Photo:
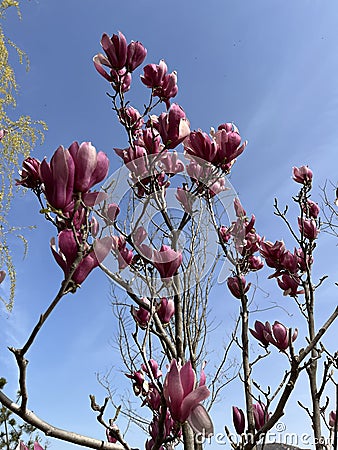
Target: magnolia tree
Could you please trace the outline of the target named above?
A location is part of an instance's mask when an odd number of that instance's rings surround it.
[[[141,81],[150,94],[142,112],[130,105],[129,94],[136,69],[145,61],[147,51],[141,43],[132,41],[128,44],[124,35],[120,33],[111,37],[104,33],[101,40],[103,51],[94,57],[94,66],[112,87],[109,97],[118,120],[126,132],[126,148],[114,150],[123,166],[106,181],[110,161],[105,153],[97,151],[90,142],[72,143],[69,148],[59,147],[49,161],[29,158],[24,161],[18,184],[31,190],[36,196],[47,221],[53,226],[57,237],[51,239],[51,252],[65,275],[60,289],[21,348],[9,348],[16,359],[19,372],[20,403],[14,402],[0,390],[0,400],[6,407],[49,436],[91,448],[102,449],[129,449],[128,436],[122,430],[120,420],[125,414],[148,434],[139,433],[139,448],[168,450],[181,445],[187,450],[200,448],[215,435],[212,407],[227,382],[224,374],[228,365],[230,346],[237,350],[238,364],[233,376],[243,381],[243,401],[231,406],[224,399],[224,408],[232,409],[233,423],[224,428],[234,449],[251,449],[261,442],[282,416],[299,378],[303,372],[309,379],[309,402],[303,406],[310,418],[316,449],[326,448],[330,436],[332,445],[337,449],[337,398],[325,399],[330,384],[337,386],[334,376],[338,363],[337,355],[324,346],[323,336],[338,316],[338,307],[329,314],[325,323],[315,324],[315,293],[325,279],[313,280],[314,251],[318,241],[320,224],[318,204],[310,199],[313,174],[308,166],[293,167],[293,179],[298,192],[293,199],[299,210],[298,217],[290,220],[275,202],[275,213],[286,225],[296,247],[288,249],[282,239],[274,243],[260,236],[255,227],[255,216],[247,214],[227,177],[247,145],[234,123],[222,123],[208,134],[201,130],[192,130],[183,108],[172,101],[178,91],[176,72],[169,72],[165,61],[144,66]],[[114,311],[118,319],[121,356],[132,391],[141,408],[136,411],[124,404],[116,409],[114,419],[109,414],[109,396],[99,405],[93,395],[90,403],[106,433],[106,441],[91,438],[51,426],[27,408],[28,388],[26,381],[27,354],[54,308],[67,294],[74,293],[96,267],[125,291],[128,302],[113,298]],[[269,269],[272,282],[297,305],[305,347],[297,346],[298,330],[277,321],[252,323],[250,316],[254,283],[265,263]],[[238,316],[222,357],[205,370],[213,325],[208,301],[211,288],[220,272],[226,275],[227,292],[238,304]],[[256,368],[275,351],[286,367],[280,380],[273,380],[273,387],[257,382]],[[261,350],[251,354],[253,346]],[[103,183],[101,190],[94,187]]]

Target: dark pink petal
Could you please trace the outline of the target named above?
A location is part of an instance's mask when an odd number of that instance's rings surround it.
[[[196,376],[195,372],[192,368],[191,362],[190,360],[184,364],[180,371],[181,383],[183,388],[184,396],[185,397],[191,392],[194,390],[196,382]]]
[[[180,377],[179,371],[176,360],[174,359],[170,363],[170,368],[166,376],[164,384],[164,396],[167,402],[173,419],[179,421],[181,420],[181,407],[184,395]],[[183,420],[185,421],[187,417]]]

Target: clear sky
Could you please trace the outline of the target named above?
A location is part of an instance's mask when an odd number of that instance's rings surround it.
[[[291,167],[307,164],[314,170],[314,200],[320,201],[320,187],[328,180],[337,183],[338,113],[338,3],[333,0],[256,0],[244,1],[212,0],[208,2],[173,0],[169,1],[61,0],[31,0],[22,3],[23,20],[19,21],[14,11],[9,11],[5,26],[6,35],[28,53],[32,68],[27,74],[21,66],[16,71],[20,88],[17,112],[45,120],[49,127],[44,145],[35,149],[33,156],[48,159],[59,145],[69,146],[71,142],[88,140],[111,157],[111,173],[121,165],[112,148],[126,146],[127,142],[112,112],[106,93],[110,86],[93,68],[92,58],[100,49],[100,39],[103,32],[110,34],[122,31],[129,40],[140,40],[148,50],[147,63],[156,63],[164,57],[170,71],[177,70],[180,90],[176,100],[184,108],[193,129],[201,128],[206,131],[228,121],[234,121],[250,144],[235,165],[231,181],[248,213],[256,213],[258,233],[273,241],[286,235],[286,231],[273,216],[273,201],[276,196],[285,204],[298,187],[291,181]],[[117,393],[127,389],[119,360],[112,347],[116,330],[110,307],[109,282],[97,269],[78,292],[64,299],[42,331],[29,354],[28,378],[30,389],[30,407],[40,416],[56,426],[102,438],[103,433],[89,407],[88,394],[93,393],[102,400],[106,392],[96,382],[96,373],[105,374],[113,365],[117,373],[112,377]],[[29,193],[24,197],[18,194],[11,216],[14,225],[37,225],[37,230],[29,233],[29,253],[23,261],[20,242],[12,242],[18,275],[15,310],[10,316],[0,308],[0,375],[10,379],[8,393],[15,393],[15,363],[5,346],[22,344],[39,316],[58,290],[62,277],[49,249],[49,240],[55,231],[39,216],[36,199]],[[337,293],[330,287],[337,278],[336,243],[322,234],[319,240],[322,249],[318,251],[316,275],[330,274],[330,281],[319,293],[318,324],[324,321],[337,303]],[[280,320],[294,327],[297,323],[290,301],[269,283],[269,298],[262,289],[256,292],[256,301],[271,306],[273,301],[292,312],[289,316],[281,307],[258,318],[265,320]],[[212,305],[224,322],[225,332],[229,332],[237,306],[224,284],[216,285]],[[231,405],[244,406],[243,393],[230,386],[213,414],[219,432],[223,424],[230,423]],[[305,413],[293,406],[284,421],[288,431],[306,431],[310,428]],[[141,107],[148,92],[137,81],[139,72],[134,75],[136,88],[132,92],[132,106]],[[329,349],[337,350],[335,325],[329,334]],[[66,443],[51,441],[54,450],[77,448]],[[304,379],[296,394],[303,399],[307,385]],[[283,371],[281,355],[272,366]],[[141,446],[143,440],[134,435],[130,443]],[[0,288],[0,294],[5,294],[9,284],[5,281]],[[272,368],[265,366],[265,373]]]

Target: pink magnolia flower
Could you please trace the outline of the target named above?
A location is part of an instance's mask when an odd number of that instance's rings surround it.
[[[140,306],[138,309],[133,306],[131,308],[131,313],[134,319],[138,324],[141,328],[145,329],[147,326],[149,322],[151,314],[150,313],[150,300],[145,297],[144,296],[141,300],[146,307],[144,307]]]
[[[108,60],[103,64],[114,69],[119,70],[123,68],[126,64],[127,60],[127,42],[125,37],[120,31],[117,36],[115,33],[111,38],[105,33],[102,36],[101,41],[101,45],[106,54]]]
[[[147,395],[149,389],[149,385],[147,381],[146,382],[144,374],[140,369],[139,371],[135,371],[131,374],[125,374],[126,376],[132,380],[133,380],[133,389],[136,396],[141,395],[139,394],[146,395]]]
[[[245,218],[246,216],[246,212],[243,207],[238,197],[237,196],[234,200],[234,207],[237,218]]]
[[[60,146],[55,152],[49,164],[44,158],[40,166],[40,177],[44,185],[44,191],[47,201],[54,208],[63,210],[70,204],[73,198],[74,182],[75,166],[74,161],[69,151]]]
[[[116,221],[117,217],[120,212],[120,210],[119,206],[115,203],[109,203],[107,209],[105,213],[105,216],[113,223]]]
[[[142,127],[144,123],[144,121],[139,111],[131,106],[127,106],[129,107],[121,108],[119,111],[119,115],[120,121],[122,124],[127,126],[131,131],[133,135],[137,134],[140,130]]]
[[[131,41],[128,45],[127,50],[126,67],[129,72],[132,72],[138,67],[142,64],[146,57],[147,53],[147,51],[143,45],[138,41]]]
[[[107,155],[101,151],[97,153],[96,148],[89,142],[83,142],[79,145],[75,140],[69,148],[69,152],[75,164],[74,187],[74,191],[86,193],[91,187],[100,182],[106,177],[109,167],[109,161]]]
[[[160,251],[154,250],[152,256],[154,265],[159,272],[162,279],[167,279],[172,277],[177,271],[182,262],[182,254],[179,252],[177,252],[170,247],[166,245],[162,245]]]
[[[233,296],[239,299],[242,297],[242,293],[246,294],[250,288],[251,284],[246,285],[246,281],[244,277],[245,276],[237,277],[239,276],[235,276],[233,277],[228,277],[227,282],[228,287]]]
[[[217,145],[217,154],[213,164],[222,166],[230,163],[238,157],[244,150],[247,144],[246,140],[241,146],[241,137],[237,128],[234,124],[225,124],[220,126],[214,136],[215,141]]]
[[[22,166],[22,170],[18,173],[20,173],[21,180],[16,180],[16,184],[32,189],[36,189],[40,186],[42,182],[40,176],[40,163],[39,159],[29,157],[24,160]]]
[[[193,205],[196,199],[196,196],[184,188],[182,188],[178,187],[176,191],[176,197],[179,202],[183,208],[185,212],[191,215],[193,210]]]
[[[106,433],[107,441],[111,443],[115,443],[117,442],[116,435],[119,431],[119,429],[117,425],[113,423],[113,424],[110,425],[109,428],[106,429]]]
[[[260,257],[252,255],[248,257],[248,261],[249,267],[251,271],[257,271],[263,268],[264,266],[264,264]]]
[[[106,257],[111,250],[112,242],[112,237],[103,237],[105,238],[95,240],[92,249],[86,243],[84,254],[75,271],[71,279],[78,285],[82,284],[92,270],[100,264]],[[57,251],[54,238],[51,239],[51,249],[54,257],[57,263],[62,269],[64,271],[65,277],[68,277],[73,264],[77,256],[78,250],[78,246],[75,240],[73,231],[69,229],[65,229],[58,234],[58,242],[59,250]],[[81,240],[80,235],[79,238]]]
[[[228,243],[231,238],[231,230],[228,228],[224,226],[221,226],[219,229],[219,235],[221,239],[224,243]]]
[[[290,343],[289,336],[289,329],[279,322],[275,321],[271,328],[267,327],[262,331],[265,339],[270,343],[278,348],[279,350],[284,351],[288,348]],[[291,341],[294,342],[298,335],[298,330],[297,327],[291,337]]]
[[[160,60],[159,64],[150,64],[146,65],[143,69],[145,74],[140,76],[141,80],[147,87],[154,89],[154,91],[162,86],[164,78],[167,73],[167,66],[164,60]]]
[[[167,152],[165,153],[161,156],[160,163],[161,167],[166,174],[169,175],[174,175],[176,174],[184,171],[184,165],[182,161],[178,160],[178,155],[176,151],[175,151],[171,153]]]
[[[144,148],[145,149],[147,154],[150,155],[154,155],[158,154],[161,150],[161,138],[157,130],[153,128],[146,128],[141,131],[134,142],[134,144]]]
[[[299,167],[294,167],[292,168],[293,174],[293,180],[300,184],[309,185],[311,184],[313,176],[313,172],[310,170],[308,166],[303,166]]]
[[[245,420],[244,411],[243,413],[242,409],[238,408],[235,406],[232,407],[233,423],[237,434],[241,435],[244,433],[245,427]]]
[[[310,240],[314,240],[317,238],[319,231],[317,227],[316,222],[314,219],[306,219],[298,217],[298,223],[299,229],[301,233],[306,238]]]
[[[313,219],[317,219],[318,216],[320,211],[320,208],[317,203],[309,199],[308,199],[306,204],[303,209],[304,213],[309,217]]]
[[[160,407],[161,403],[161,396],[158,390],[153,384],[154,383],[149,383],[149,391],[148,393],[145,401],[148,405],[153,411],[158,411]]]
[[[165,379],[163,393],[173,420],[183,424],[187,419],[194,431],[204,432],[204,435],[209,436],[213,434],[213,426],[210,418],[206,411],[200,403],[200,402],[208,397],[210,393],[205,385],[196,386],[196,375],[193,369],[190,361],[186,362],[182,367],[174,358],[171,362],[170,367]]]
[[[281,261],[283,256],[286,251],[285,245],[283,241],[276,241],[274,245],[271,241],[260,241],[260,253],[264,258],[268,266],[272,268],[281,269],[282,265]]]
[[[175,308],[173,299],[169,299],[164,297],[160,299],[160,303],[157,309],[157,314],[162,324],[168,324],[170,321],[175,312]]]
[[[127,250],[125,238],[122,236],[116,237],[118,236],[113,236],[112,239],[112,248],[114,252],[117,257],[118,262],[119,270],[123,270],[124,269],[131,264],[133,258],[133,254],[132,250],[128,249]]]
[[[212,140],[208,134],[199,130],[197,131],[192,131],[189,135],[184,142],[184,150],[186,154],[206,161],[211,163],[215,160],[217,152],[217,146],[214,140]]]
[[[329,426],[333,428],[334,428],[337,420],[336,416],[336,412],[332,410],[329,414]]]
[[[166,64],[162,59],[157,66],[157,64],[150,64],[144,67],[144,74],[141,78],[142,82],[148,87],[152,89],[153,95],[158,97],[166,103],[167,108],[169,108],[170,104],[169,100],[177,95],[178,90],[177,83],[177,76],[175,71],[170,74],[166,74],[168,69]]]
[[[29,449],[21,440],[16,448],[16,450],[29,450]],[[44,450],[42,446],[36,441],[34,443],[34,450]]]
[[[1,270],[0,273],[0,284],[3,282],[6,276],[6,272],[3,270]]]
[[[266,338],[265,333],[270,334],[272,334],[271,326],[269,322],[266,322],[264,325],[263,323],[259,321],[255,321],[254,328],[256,329],[249,329],[252,335],[258,340],[259,340],[264,347],[268,347],[270,341]]]
[[[136,247],[139,248],[147,237],[148,236],[147,232],[143,226],[141,226],[136,229],[137,230],[133,230],[131,234],[132,240]]]
[[[279,287],[284,291],[283,293],[285,296],[290,295],[288,296],[294,297],[299,294],[303,293],[303,290],[299,290],[298,288],[299,288],[301,282],[298,276],[285,273],[281,275],[281,280],[279,277],[277,280]]]
[[[162,376],[162,372],[159,368],[158,364],[154,359],[150,359],[148,362],[151,372],[154,378],[156,379]],[[146,365],[142,363],[141,367],[143,371],[149,375],[149,373]]]
[[[189,122],[186,117],[185,113],[181,107],[174,103],[170,107],[168,113],[163,113],[159,116],[158,121],[158,130],[161,136],[162,140],[164,144],[167,149],[174,149],[178,145],[189,135],[190,131]]]
[[[255,425],[256,431],[260,430],[269,419],[270,415],[267,410],[266,406],[263,403],[259,402],[260,403],[253,404],[253,410]]]
[[[280,259],[280,261],[282,268],[288,271],[288,272],[292,274],[296,274],[298,270],[298,266],[299,262],[298,258],[296,254],[292,254],[289,250],[286,250],[282,255]]]

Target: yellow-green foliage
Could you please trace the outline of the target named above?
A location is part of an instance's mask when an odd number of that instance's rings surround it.
[[[14,180],[24,158],[28,157],[34,146],[38,140],[43,141],[44,132],[47,128],[43,121],[33,121],[30,116],[14,117],[16,103],[17,85],[13,68],[9,61],[9,47],[14,48],[20,63],[25,63],[28,71],[29,63],[27,55],[9,39],[4,34],[1,22],[4,18],[6,10],[10,7],[15,7],[20,18],[19,2],[12,0],[3,0],[0,4],[0,129],[6,129],[7,133],[1,141],[0,146],[0,270],[6,270],[11,285],[9,299],[5,300],[0,298],[6,305],[8,309],[12,309],[15,289],[15,271],[7,238],[18,230],[8,223],[7,217],[13,196],[13,192],[15,184]]]

